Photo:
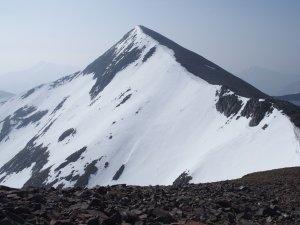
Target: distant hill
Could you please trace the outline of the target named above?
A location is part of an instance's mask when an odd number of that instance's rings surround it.
[[[287,94],[295,94],[300,93],[300,80],[293,82],[290,83],[282,89],[282,93]]]
[[[11,72],[0,75],[0,90],[4,90],[8,92],[16,93],[20,93],[39,85],[44,83],[48,83],[53,81],[67,74],[73,73],[77,71],[77,67],[62,65],[58,65],[51,63],[45,62],[41,62],[28,69],[21,71]]]
[[[12,96],[13,96],[13,94],[5,91],[0,90],[0,99],[5,98]]]
[[[280,96],[278,96],[275,98],[291,102],[292,103],[300,106],[300,93],[296,94],[286,95]]]

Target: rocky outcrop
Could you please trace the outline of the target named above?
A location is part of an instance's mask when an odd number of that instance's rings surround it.
[[[38,175],[40,171],[43,167],[48,161],[49,154],[47,150],[48,148],[42,144],[36,144],[35,141],[39,138],[36,136],[29,141],[24,148],[9,161],[0,168],[0,174],[6,173],[6,176],[11,174],[14,173],[18,173],[25,169],[30,167],[33,166],[32,169],[32,177],[34,177]]]
[[[249,123],[249,126],[257,126],[260,122],[265,116],[273,111],[272,103],[269,102],[264,100],[253,99],[249,99],[241,112],[241,116],[248,118],[252,117]]]
[[[188,174],[187,172],[183,172],[173,183],[173,186],[183,186],[189,184],[189,183],[192,179],[193,178],[189,175]]]
[[[243,101],[239,99],[240,98],[226,87],[222,86],[220,90],[215,93],[218,98],[216,104],[216,108],[219,112],[224,114],[227,117],[235,116],[240,112],[239,116],[250,118],[249,125],[250,127],[257,126],[264,118],[264,117],[272,112],[274,108],[272,102],[266,99],[258,99],[250,98],[243,107]]]
[[[235,115],[239,112],[242,107],[242,103],[244,103],[240,100],[239,99],[237,95],[236,95],[228,89],[222,86],[220,90],[215,94],[218,96],[218,100],[216,104],[216,108],[219,112],[223,113],[226,117],[231,117],[229,116]]]

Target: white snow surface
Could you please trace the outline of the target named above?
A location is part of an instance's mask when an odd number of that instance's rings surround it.
[[[70,155],[86,145],[87,149],[78,160],[61,169],[58,178],[67,176],[74,170],[73,175],[83,175],[86,164],[101,158],[96,164],[97,172],[89,177],[88,187],[121,183],[136,185],[170,185],[182,172],[187,171],[193,178],[191,182],[207,182],[238,178],[248,173],[276,168],[300,166],[299,130],[290,122],[289,118],[276,109],[262,120],[258,126],[249,127],[249,120],[244,117],[236,118],[239,113],[230,119],[217,111],[215,105],[218,97],[214,94],[221,86],[212,85],[190,73],[176,62],[173,51],[160,45],[136,27],[130,35],[136,35],[135,46],[141,48],[145,46],[141,58],[119,72],[105,89],[97,96],[96,101],[91,100],[89,92],[95,81],[92,74],[86,75],[80,74],[71,81],[55,88],[45,85],[23,100],[19,94],[0,106],[0,129],[5,118],[23,106],[34,106],[39,110],[49,110],[47,114],[38,122],[19,129],[14,128],[6,141],[0,142],[0,168],[25,147],[26,143],[52,121],[56,120],[48,131],[36,140],[36,145],[42,144],[48,147],[49,157],[44,169],[51,167],[47,182],[49,183],[57,178],[56,168]],[[20,188],[30,177],[32,166],[18,173],[7,176],[1,184]],[[76,134],[58,143],[59,136],[70,127],[76,129]],[[157,50],[146,62],[142,63],[143,56],[155,45]],[[126,166],[118,181],[111,180],[122,164]],[[67,187],[73,186],[76,182],[63,179],[54,185],[63,184]],[[126,47],[129,40],[119,44],[116,48],[116,55]],[[66,97],[68,97],[61,109],[52,114],[53,109]],[[132,97],[117,107],[128,94]],[[239,97],[245,104],[247,98]],[[261,129],[267,123],[267,129]],[[105,168],[106,161],[110,165]]]

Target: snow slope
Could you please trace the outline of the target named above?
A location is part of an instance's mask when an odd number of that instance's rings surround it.
[[[241,96],[232,91],[239,88],[229,85],[241,82],[228,75],[220,68],[208,61],[201,59],[206,70],[217,71],[232,81],[221,80],[219,85],[213,84],[190,72],[179,59],[179,50],[162,43],[154,35],[150,35],[147,28],[137,26],[115,45],[81,72],[63,78],[53,83],[37,87],[12,98],[0,107],[0,184],[16,187],[32,185],[39,186],[53,186],[58,187],[108,185],[120,183],[143,185],[170,184],[184,172],[192,177],[192,182],[206,182],[237,178],[249,173],[263,170],[300,165],[300,131],[282,109],[269,100]],[[249,95],[266,96],[246,83],[242,83],[243,89],[241,93],[249,90]],[[225,81],[230,87],[222,86]]]

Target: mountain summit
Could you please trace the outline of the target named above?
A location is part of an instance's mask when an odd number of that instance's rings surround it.
[[[33,88],[23,94],[12,97],[0,107],[0,183],[14,187],[31,186],[51,186],[58,187],[108,185],[122,183],[141,185],[215,181],[240,177],[251,172],[300,165],[300,129],[299,108],[284,101],[275,100],[206,59],[182,47],[163,36],[143,26],[138,26],[129,32],[117,43],[83,70],[60,79],[52,83]]]

